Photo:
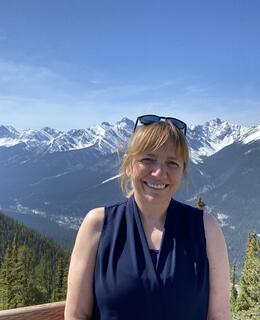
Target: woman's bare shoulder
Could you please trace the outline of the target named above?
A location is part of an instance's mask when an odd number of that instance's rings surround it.
[[[97,208],[96,208],[89,211],[86,215],[79,229],[76,239],[73,252],[79,252],[83,258],[86,253],[87,255],[88,250],[86,250],[86,246],[91,249],[97,248],[97,245],[99,241],[102,231],[104,220],[105,213],[105,209],[103,207]]]
[[[102,231],[103,223],[104,223],[105,211],[104,207],[98,207],[100,208],[95,208],[89,211],[86,215],[82,223],[80,228],[83,229],[87,229],[87,231],[96,232],[100,232]]]
[[[203,218],[206,235],[208,234],[209,236],[213,231],[213,235],[222,234],[222,233],[221,229],[217,220],[212,214],[205,212],[203,214]]]
[[[225,253],[227,249],[225,240],[224,235],[220,226],[217,220],[213,215],[208,213],[204,213],[203,217],[206,241],[208,254],[209,258],[211,255],[216,256],[218,251],[219,252]]]

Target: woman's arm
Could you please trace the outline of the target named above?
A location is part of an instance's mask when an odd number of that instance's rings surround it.
[[[230,281],[229,278],[229,264],[226,243],[221,229],[216,219],[211,215],[207,213],[204,213],[204,222],[205,232],[207,247],[207,254],[209,262],[210,282],[210,294],[209,301],[208,320],[230,320],[232,319],[230,311],[229,300]]]
[[[90,211],[85,218],[78,232],[71,258],[68,279],[68,288],[65,309],[65,320],[86,320],[91,319],[93,310],[93,277],[96,259],[96,255],[104,219],[104,208],[98,208]]]

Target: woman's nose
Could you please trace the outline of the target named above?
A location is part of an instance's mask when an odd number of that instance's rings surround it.
[[[155,176],[162,176],[166,175],[167,171],[165,164],[161,163],[156,163],[153,168],[152,174]]]

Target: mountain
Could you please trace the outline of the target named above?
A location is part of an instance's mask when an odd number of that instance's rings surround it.
[[[241,266],[241,262],[244,251],[240,249],[245,249],[245,244],[249,231],[257,231],[260,237],[260,169],[259,165],[260,161],[260,140],[251,140],[253,135],[247,136],[251,143],[245,143],[245,138],[224,148],[205,160],[203,164],[197,165],[198,169],[206,179],[204,179],[197,184],[198,188],[191,199],[189,199],[192,204],[199,196],[203,198],[207,204],[208,210],[218,218],[226,237],[230,253],[231,261],[235,259],[239,261]]]
[[[193,162],[202,162],[204,158],[210,156],[215,153],[222,149],[226,146],[238,141],[247,135],[252,128],[249,128],[239,125],[230,124],[217,118],[218,119],[212,120],[207,122],[203,125],[192,126],[188,132],[188,138],[191,148],[191,153]]]
[[[118,201],[123,198],[118,181],[118,170],[125,146],[133,130],[134,122],[125,117],[113,125],[106,122],[87,129],[73,129],[65,132],[46,127],[40,130],[26,130],[19,132],[11,126],[0,126],[0,208],[9,215],[33,227],[42,231],[60,241],[64,241],[67,236],[72,244],[76,231],[84,216],[89,209]],[[238,258],[240,263],[248,232],[254,229],[260,231],[259,211],[260,177],[259,165],[260,161],[260,126],[248,127],[232,124],[219,119],[215,119],[188,129],[187,137],[191,151],[192,162],[190,162],[188,179],[176,195],[177,199],[193,205],[200,195],[206,203],[208,211],[212,212],[218,219],[228,240],[231,259]],[[58,229],[53,231],[54,226]]]
[[[40,130],[34,130],[28,129],[21,132],[16,131],[12,126],[0,126],[0,147],[7,147],[16,146],[22,143],[27,151],[37,150],[38,151],[50,153],[61,152],[84,149],[86,148],[93,147],[101,153],[104,154],[114,152],[117,147],[125,144],[133,130],[134,125],[133,121],[125,118],[111,126],[108,122],[104,122],[98,125],[85,129],[73,129],[66,132],[60,131],[47,127],[45,127]]]
[[[46,127],[40,130],[32,130],[30,129],[19,132],[10,126],[0,126],[0,147],[9,147],[23,144],[27,151],[35,150],[50,153],[61,152],[85,149],[91,147],[103,155],[113,153],[119,148],[124,147],[130,136],[133,130],[134,122],[126,117],[114,125],[105,122],[87,129],[73,129],[65,132]],[[193,126],[188,129],[187,137],[190,144],[193,162],[201,162],[205,156],[207,157],[215,153],[228,145],[245,138],[254,128],[250,128],[238,125],[230,124],[228,122],[217,119],[206,122],[202,125]]]

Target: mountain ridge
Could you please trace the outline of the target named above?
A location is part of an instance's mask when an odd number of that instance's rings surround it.
[[[60,131],[49,127],[45,127],[39,130],[34,130],[28,129],[18,132],[14,127],[1,125],[0,128],[0,147],[12,147],[19,144],[24,144],[26,150],[36,150],[49,153],[62,152],[77,150],[93,147],[94,149],[102,154],[109,154],[114,152],[126,144],[133,131],[134,122],[126,117],[125,117],[113,125],[107,122],[103,122],[89,128],[83,129],[71,129],[67,131]],[[187,136],[191,149],[191,155],[192,161],[196,163],[203,162],[203,158],[211,155],[217,152],[226,146],[238,141],[243,141],[247,143],[251,141],[253,135],[255,135],[255,139],[260,139],[260,126],[246,127],[241,125],[231,124],[216,117],[216,119],[208,121],[201,125],[192,126],[188,129]]]

